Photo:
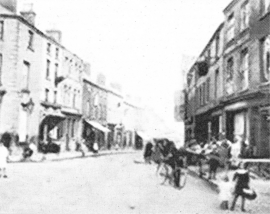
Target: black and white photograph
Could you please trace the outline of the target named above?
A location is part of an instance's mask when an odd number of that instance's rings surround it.
[[[0,214],[224,214],[270,214],[270,0],[0,0]]]

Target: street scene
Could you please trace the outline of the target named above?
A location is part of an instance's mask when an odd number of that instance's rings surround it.
[[[118,0],[0,0],[0,214],[63,213],[100,213],[173,214],[244,213],[265,214],[270,213],[270,0]]]

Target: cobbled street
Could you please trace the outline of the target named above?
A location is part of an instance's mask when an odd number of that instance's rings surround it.
[[[137,160],[141,157],[141,153],[130,154],[112,155],[80,159],[40,163],[21,163],[9,165],[9,179],[0,179],[1,196],[1,209],[0,213],[7,214],[66,213],[136,213],[140,214],[177,213],[227,213],[219,210],[217,195],[205,182],[195,177],[189,176],[185,188],[181,190],[177,190],[168,185],[160,185],[158,179],[155,174],[155,169],[154,165],[137,164],[133,160]],[[249,213],[260,213],[258,210],[254,211],[249,211],[251,207],[248,202],[247,208]],[[261,210],[262,213],[270,213],[266,210]]]

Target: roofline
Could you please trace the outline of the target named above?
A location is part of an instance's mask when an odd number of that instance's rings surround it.
[[[202,52],[200,54],[195,61],[195,62],[191,67],[187,73],[187,74],[191,72],[191,70],[195,69],[194,68],[194,67],[199,60],[200,57],[203,56],[203,55],[211,42],[213,41],[217,33],[221,31],[221,30],[224,26],[224,22],[222,22],[215,31],[208,42],[207,43],[205,47],[204,47]]]
[[[104,91],[108,92],[108,89],[97,84],[93,82],[86,78],[83,78],[83,81],[89,83],[89,84],[98,88]]]
[[[78,58],[84,62],[85,62],[82,58],[72,52],[66,48],[64,46],[53,39],[37,28],[36,27],[25,20],[22,16],[10,14],[0,14],[0,19],[1,17],[3,18],[7,18],[14,19],[18,20],[29,27],[41,36],[45,38],[56,45],[72,54],[73,56]]]
[[[223,11],[224,14],[226,12],[233,7],[239,0],[232,0],[225,8]]]

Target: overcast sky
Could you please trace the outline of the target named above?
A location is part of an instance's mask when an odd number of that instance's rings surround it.
[[[59,28],[63,33],[62,44],[92,65],[91,69],[93,73],[103,72],[111,80],[121,83],[126,92],[139,96],[146,100],[148,105],[155,106],[156,111],[162,116],[166,116],[169,120],[173,120],[173,92],[182,86],[182,77],[181,72],[183,67],[181,60],[183,55],[198,56],[218,26],[223,20],[223,9],[229,4],[231,0],[45,0],[31,0],[34,4],[34,9],[37,14],[36,24],[39,29]],[[21,4],[30,0],[18,0]]]

